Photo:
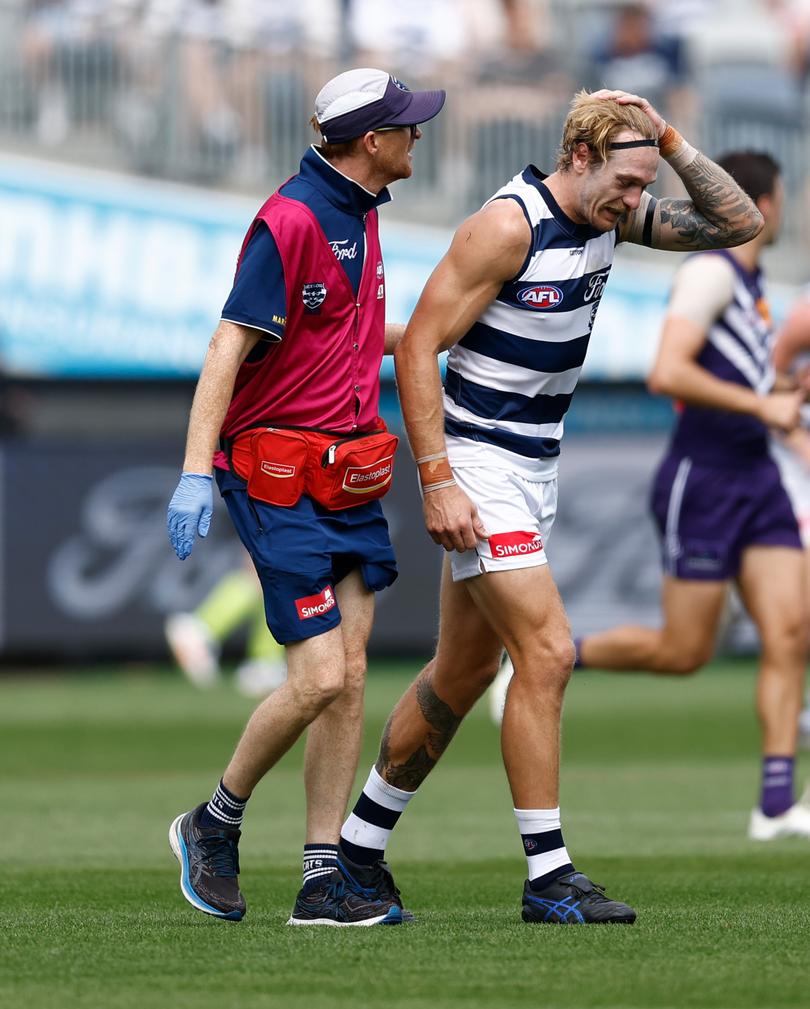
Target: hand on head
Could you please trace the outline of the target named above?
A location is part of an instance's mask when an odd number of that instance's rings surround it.
[[[634,94],[619,90],[602,89],[592,93],[591,97],[602,100],[612,100],[624,105],[636,105],[652,122],[660,140],[667,127],[666,122],[647,99]]]

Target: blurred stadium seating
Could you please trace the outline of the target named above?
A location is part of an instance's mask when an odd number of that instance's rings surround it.
[[[791,214],[780,262],[794,263],[806,219],[804,171],[808,122],[806,32],[801,3],[759,0],[660,0],[650,4],[594,0],[421,0],[403,4],[385,0],[262,0],[2,0],[0,7],[0,143],[6,149],[260,195],[296,170],[302,147],[311,137],[308,122],[312,95],[322,81],[341,66],[378,61],[414,85],[447,87],[447,113],[428,130],[420,148],[421,170],[391,210],[408,219],[449,225],[471,210],[519,166],[531,160],[545,167],[551,163],[565,107],[575,87],[617,84],[645,90],[711,154],[729,146],[765,146],[779,154],[800,213]]]

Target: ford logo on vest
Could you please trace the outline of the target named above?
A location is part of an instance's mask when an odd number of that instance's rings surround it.
[[[304,284],[302,288],[302,298],[306,311],[312,313],[317,313],[325,299],[327,292],[326,284],[320,282]]]
[[[535,285],[521,290],[517,296],[519,302],[529,308],[536,309],[553,309],[559,306],[563,300],[563,293],[558,287],[551,285]]]

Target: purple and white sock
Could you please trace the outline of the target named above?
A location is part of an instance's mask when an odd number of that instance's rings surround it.
[[[794,758],[785,756],[765,756],[763,760],[762,775],[762,786],[760,807],[765,816],[772,817],[781,815],[794,804]]]

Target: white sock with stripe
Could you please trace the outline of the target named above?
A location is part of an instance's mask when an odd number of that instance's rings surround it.
[[[562,837],[560,813],[560,807],[550,809],[514,809],[528,865],[528,878],[533,889],[541,890],[555,879],[574,870]]]
[[[349,860],[362,865],[370,865],[384,857],[387,843],[394,826],[410,800],[416,793],[403,790],[388,784],[373,767],[355,806],[342,827],[340,846],[344,854]]]

